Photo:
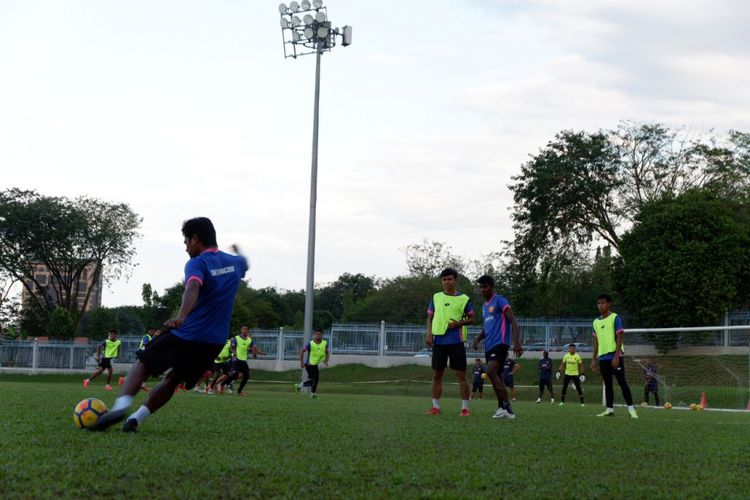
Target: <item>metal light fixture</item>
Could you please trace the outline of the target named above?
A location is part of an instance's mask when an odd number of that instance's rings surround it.
[[[309,225],[304,324],[304,343],[311,339],[313,321],[315,238],[317,190],[319,108],[321,55],[334,47],[339,36],[343,46],[351,45],[351,26],[346,26],[341,30],[332,27],[322,0],[302,0],[301,5],[294,1],[287,6],[283,3],[279,5],[284,53],[285,58],[296,58],[302,55],[316,54],[316,63],[311,178]]]

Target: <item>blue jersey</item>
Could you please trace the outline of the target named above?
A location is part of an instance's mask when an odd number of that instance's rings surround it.
[[[494,347],[501,344],[510,345],[511,333],[511,323],[505,313],[511,307],[509,302],[505,297],[495,294],[483,305],[483,315],[484,321],[483,330],[485,334],[485,351],[489,351]]]
[[[618,314],[615,319],[614,326],[616,334],[624,331],[624,325],[621,318]],[[599,360],[612,360],[614,357],[614,353],[610,353],[598,357]],[[596,337],[596,331],[593,332],[594,337]]]
[[[484,382],[483,381],[482,376],[485,372],[485,368],[481,365],[474,365],[472,372],[473,374],[473,382],[478,383]]]
[[[248,268],[246,260],[242,257],[228,254],[214,248],[205,251],[198,256],[190,259],[185,266],[185,283],[195,280],[200,283],[199,296],[196,305],[179,328],[171,330],[174,335],[186,340],[224,345],[227,339],[234,300],[241,280],[244,276]]]
[[[507,358],[503,368],[503,376],[505,380],[513,380],[514,374],[513,370],[516,364],[515,360],[511,358]]]
[[[456,328],[450,329],[449,327],[444,335],[437,335],[433,336],[433,341],[435,345],[448,345],[452,344],[463,343],[464,341],[461,334],[461,328]],[[464,314],[466,318],[474,318],[474,311],[471,303],[469,300],[464,309]],[[431,317],[434,315],[435,309],[433,301],[431,301],[428,307],[427,315]],[[459,292],[456,292],[456,296],[463,294]]]
[[[542,358],[539,362],[538,366],[540,373],[540,380],[551,380],[551,376],[553,365],[553,361],[549,358]]]

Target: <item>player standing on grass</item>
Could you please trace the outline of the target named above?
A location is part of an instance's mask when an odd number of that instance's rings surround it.
[[[655,364],[649,360],[645,360],[645,365],[643,370],[644,382],[644,397],[643,401],[647,406],[649,403],[649,397],[650,393],[654,394],[656,407],[660,405],[660,402],[658,390],[658,380],[656,376],[656,372],[657,370]]]
[[[509,302],[505,297],[496,294],[494,287],[495,283],[493,278],[487,275],[483,275],[476,281],[480,286],[480,293],[486,301],[483,305],[483,314],[484,322],[481,334],[474,339],[473,348],[477,350],[480,342],[484,340],[487,366],[487,374],[495,392],[498,403],[498,408],[492,418],[507,418],[514,419],[515,415],[509,402],[507,390],[499,374],[508,356],[509,345],[512,333],[514,354],[519,358],[523,352],[520,339],[520,329]]]
[[[232,370],[233,372],[221,387],[219,391],[223,393],[223,385],[228,385],[238,378],[242,379],[236,395],[244,398],[246,395],[243,390],[249,378],[249,367],[247,362],[249,353],[255,359],[258,354],[265,355],[265,354],[249,335],[249,327],[246,325],[242,325],[240,334],[231,339],[230,347],[232,359]]]
[[[551,384],[553,362],[549,357],[549,352],[545,350],[543,353],[543,358],[538,362],[539,376],[539,396],[536,403],[541,403],[545,388],[547,388],[550,394],[551,401],[549,402],[554,403],[554,393],[552,383]]]
[[[581,406],[584,406],[584,398],[581,383],[585,381],[584,368],[582,358],[576,351],[576,347],[574,343],[569,343],[569,352],[564,355],[557,373],[557,378],[559,379],[561,370],[564,370],[564,378],[560,406],[564,406],[568,385],[572,381],[580,398]]]
[[[432,358],[433,379],[432,384],[432,408],[425,413],[433,415],[441,414],[440,399],[442,392],[442,380],[445,369],[448,365],[455,371],[460,388],[461,404],[460,416],[469,416],[469,389],[466,379],[466,371],[467,365],[465,344],[466,338],[466,326],[474,323],[474,312],[468,296],[456,290],[458,275],[457,271],[451,268],[445,268],[440,275],[443,291],[434,294],[428,308],[427,331],[426,344],[433,349]]]
[[[119,352],[122,342],[117,337],[117,330],[111,329],[108,333],[108,338],[97,346],[96,355],[96,360],[99,362],[97,370],[88,378],[83,381],[83,387],[87,388],[90,382],[100,375],[106,368],[107,372],[107,378],[105,390],[112,391],[111,381],[113,374],[113,369],[111,361],[119,356]],[[100,353],[104,350],[103,358]]]
[[[482,399],[483,395],[483,383],[484,381],[482,377],[486,372],[484,367],[481,362],[480,358],[475,358],[475,364],[472,371],[473,376],[472,389],[472,394],[470,399],[474,399],[477,398]]]
[[[190,259],[185,266],[185,291],[177,317],[164,323],[167,330],[151,342],[147,349],[137,352],[137,360],[130,369],[124,383],[121,395],[116,400],[112,410],[99,419],[93,430],[105,430],[115,423],[122,421],[142,383],[150,376],[167,372],[162,382],[150,392],[144,405],[131,415],[125,423],[122,431],[133,432],[151,414],[163,406],[170,400],[179,384],[184,382],[188,389],[192,388],[220,351],[225,343],[234,301],[240,282],[249,268],[244,256],[227,254],[218,250],[214,226],[208,218],[200,217],[184,221],[182,228],[185,246]],[[232,250],[239,254],[237,247],[233,245]]]
[[[514,375],[521,369],[521,365],[517,363],[514,359],[508,357],[505,362],[503,368],[503,372],[502,376],[504,385],[511,390],[512,397],[512,401],[515,402],[517,398],[517,391],[515,387],[514,379]]]
[[[617,380],[627,405],[631,418],[639,418],[634,407],[630,389],[625,378],[624,361],[624,350],[623,346],[624,328],[622,320],[617,314],[611,311],[612,299],[609,294],[602,294],[597,297],[597,305],[600,315],[593,323],[593,333],[594,345],[591,366],[592,371],[596,371],[598,365],[605,387],[606,410],[596,416],[614,416],[614,401],[613,376]]]
[[[231,371],[231,340],[227,339],[222,349],[214,361],[214,378],[208,391],[218,392],[219,394],[223,394],[224,388],[222,384],[232,374]]]
[[[296,386],[299,391],[299,387],[311,387],[311,397],[315,400],[319,381],[319,365],[322,361],[327,368],[330,355],[330,351],[327,340],[323,338],[324,332],[321,328],[314,331],[313,339],[304,346],[300,356],[300,367],[306,369],[309,378],[300,386]]]

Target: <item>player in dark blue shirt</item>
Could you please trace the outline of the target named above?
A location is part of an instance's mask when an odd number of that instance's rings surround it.
[[[647,406],[649,403],[649,398],[650,392],[654,394],[656,407],[660,405],[660,400],[658,390],[657,368],[655,364],[649,360],[644,360],[643,377],[644,375],[644,396],[643,401]]]
[[[115,402],[113,409],[98,421],[92,430],[104,430],[123,419],[142,383],[150,376],[166,373],[162,382],[150,392],[145,404],[129,417],[122,429],[126,432],[134,432],[144,419],[168,402],[179,385],[183,383],[190,390],[206,370],[211,368],[213,361],[226,343],[234,300],[238,287],[248,268],[247,261],[243,256],[224,253],[218,249],[214,226],[208,218],[200,217],[185,221],[182,227],[185,247],[190,259],[185,266],[185,288],[178,316],[165,323],[166,331],[150,342],[147,349],[135,353],[138,359],[130,369],[124,383],[121,395]],[[239,255],[237,247],[233,245],[232,250]]]
[[[539,396],[535,403],[541,403],[545,387],[549,390],[551,401],[551,403],[554,403],[554,394],[553,387],[551,382],[552,378],[552,374],[553,362],[549,356],[549,352],[545,350],[543,353],[543,358],[538,362],[539,376]]]
[[[472,370],[473,377],[472,388],[472,392],[471,399],[477,398],[482,399],[483,395],[483,387],[484,379],[486,371],[482,363],[480,358],[475,358],[475,364]]]

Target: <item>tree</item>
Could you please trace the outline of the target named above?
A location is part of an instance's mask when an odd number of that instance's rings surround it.
[[[369,295],[375,288],[375,282],[374,277],[369,277],[362,274],[354,274],[344,273],[335,281],[322,288],[316,289],[315,306],[316,311],[327,311],[331,313],[332,318],[340,320],[343,316],[346,310]]]
[[[408,272],[410,276],[419,277],[437,277],[444,268],[454,268],[460,273],[464,270],[464,263],[460,257],[452,253],[452,248],[448,245],[444,243],[436,241],[429,241],[425,239],[421,243],[408,245],[403,250],[405,255]]]
[[[41,195],[34,191],[25,191],[14,188],[0,192],[0,244],[4,250],[0,254],[0,266],[14,279],[20,281],[29,294],[30,300],[50,314],[59,306],[67,310],[77,329],[83,311],[87,308],[93,287],[86,285],[98,282],[100,278],[106,283],[128,273],[134,253],[133,241],[139,236],[137,230],[141,220],[126,204],[114,204],[83,196],[74,199]],[[41,264],[51,274],[48,281],[41,283],[34,269]],[[79,290],[87,290],[81,304],[78,299]]]
[[[48,334],[50,337],[62,339],[69,339],[73,338],[75,329],[75,324],[68,310],[61,307],[55,307],[50,315],[50,319],[48,327]]]
[[[644,327],[708,326],[718,324],[726,311],[733,307],[747,304],[750,297],[750,223],[738,203],[720,198],[717,194],[704,190],[693,189],[678,196],[668,194],[643,206],[633,228],[623,236],[615,277],[616,287],[633,314]],[[658,346],[661,350],[667,350],[675,346],[676,337],[660,336],[661,342]]]
[[[594,133],[567,131],[559,132],[550,143],[522,167],[521,175],[513,177],[514,209],[515,251],[525,268],[536,267],[543,258],[558,254],[568,259],[567,251],[578,252],[589,249],[593,239],[601,239],[618,252],[623,229],[634,221],[643,205],[668,194],[678,196],[698,187],[729,199],[747,194],[750,183],[750,135],[733,131],[724,139],[711,133],[694,135],[684,130],[672,130],[658,124],[622,123],[617,130],[601,130]]]

